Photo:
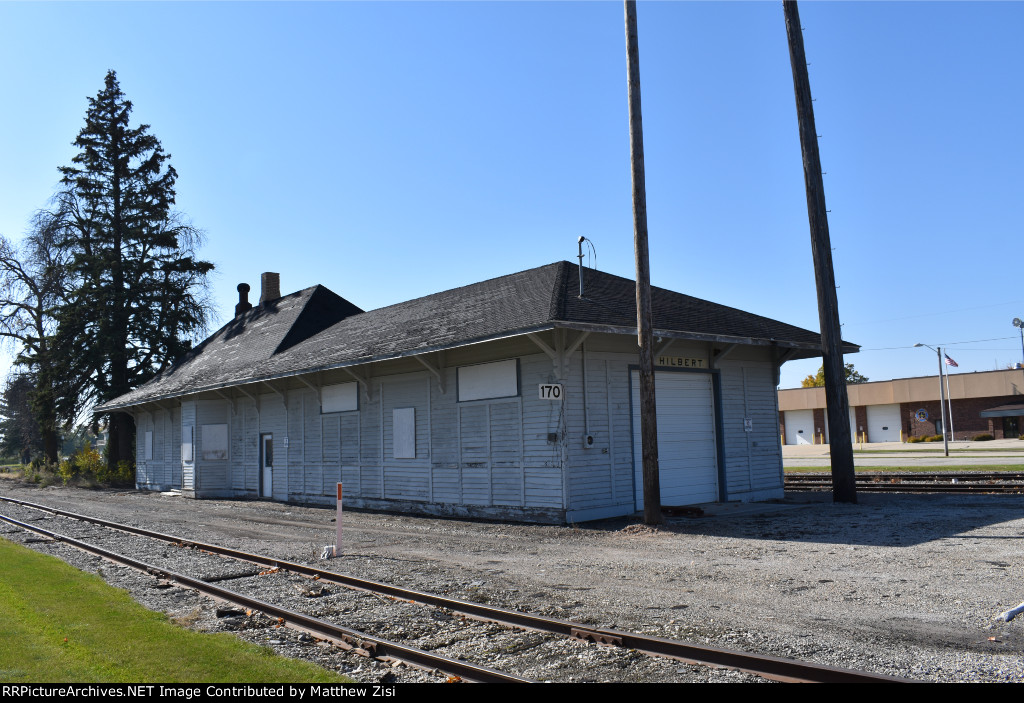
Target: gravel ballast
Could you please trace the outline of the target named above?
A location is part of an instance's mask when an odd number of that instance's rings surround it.
[[[716,506],[709,517],[671,519],[665,527],[649,528],[632,519],[569,526],[544,526],[425,518],[353,511],[345,512],[342,558],[320,563],[321,547],[334,542],[335,510],[259,501],[197,501],[160,493],[28,487],[0,480],[0,494],[141,527],[292,561],[312,563],[359,577],[573,621],[824,664],[931,681],[1024,682],[1024,615],[1007,622],[997,616],[1024,601],[1021,542],[1024,532],[1024,496],[862,495],[858,505],[835,505],[828,494],[799,494],[780,504]],[[560,681],[751,681],[750,675],[701,667],[479,623],[469,625],[445,612],[331,586],[321,593],[315,583],[292,575],[252,576],[253,567],[207,555],[208,564],[185,564],[197,558],[191,550],[139,544],[139,537],[104,535],[98,527],[78,527],[109,546],[150,550],[149,560],[172,570],[198,569],[221,585],[390,639],[462,657],[534,679]],[[148,607],[168,612],[178,622],[203,630],[229,630],[285,654],[309,659],[363,681],[445,681],[445,675],[375,662],[281,627],[265,616],[233,611],[194,593],[3,524],[0,535],[99,573]],[[46,528],[67,533],[72,522],[0,503],[0,512],[24,520],[32,514]]]

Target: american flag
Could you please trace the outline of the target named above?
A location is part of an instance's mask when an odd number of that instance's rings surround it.
[[[945,360],[946,365],[949,366],[954,367],[958,367],[958,365],[948,354],[944,354]]]

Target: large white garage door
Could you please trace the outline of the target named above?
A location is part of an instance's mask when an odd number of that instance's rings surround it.
[[[789,410],[784,413],[786,445],[807,444],[814,444],[816,440],[814,438],[815,429],[813,423],[813,410]]]
[[[849,410],[849,414],[850,434],[851,442],[855,444],[859,441],[858,436],[859,431],[856,424],[855,409],[851,407]],[[830,443],[830,431],[826,409],[823,411],[825,415],[824,421],[825,427],[825,439],[826,443]]]
[[[867,405],[867,433],[869,442],[893,442],[900,441],[901,417],[899,404],[888,404],[884,405]]]
[[[664,373],[655,374],[657,406],[658,440],[661,498],[662,506],[677,506],[718,500],[718,476],[713,394],[711,375],[702,373]],[[638,510],[643,507],[642,445],[640,426],[640,406],[639,373],[634,370],[632,379],[634,455],[636,482],[636,503]]]

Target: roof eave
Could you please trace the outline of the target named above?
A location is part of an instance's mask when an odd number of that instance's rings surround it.
[[[340,362],[278,373],[233,380],[197,388],[186,393],[173,392],[150,396],[126,403],[107,403],[97,407],[93,414],[105,414],[147,404],[209,392],[214,392],[232,387],[266,382],[391,360],[411,357],[505,339],[560,328],[589,332],[636,336],[636,327],[630,327],[566,321],[553,321],[547,323],[479,337],[453,343],[436,345],[372,356],[361,357]],[[821,355],[821,346],[813,343],[660,329],[656,329],[652,332],[656,337],[727,344],[742,344],[754,346],[774,346],[795,351],[791,358],[810,358]],[[846,344],[843,353],[852,353],[859,350],[859,346]]]

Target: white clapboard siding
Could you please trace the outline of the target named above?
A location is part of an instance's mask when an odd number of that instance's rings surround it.
[[[365,399],[365,395],[360,398],[361,408],[359,413],[360,421],[359,431],[360,443],[359,481],[361,498],[383,498],[381,418],[381,385],[379,381],[370,381],[372,390],[370,400]]]
[[[245,457],[247,428],[246,423],[246,408],[244,402],[234,400],[228,404],[230,413],[229,432],[229,455],[231,459],[229,467],[230,482],[232,490],[237,492],[246,490],[246,470]]]
[[[269,493],[275,500],[287,500],[287,478],[286,469],[287,465],[284,441],[286,436],[285,407],[283,400],[279,395],[272,393],[259,395],[259,435],[272,434],[273,445],[274,463],[271,474],[271,485]],[[257,453],[260,445],[257,444]],[[267,492],[266,486],[263,492]]]
[[[222,400],[202,400],[196,402],[196,442],[195,463],[198,480],[196,488],[205,491],[225,491],[229,489],[230,441],[228,447],[229,457],[222,460],[203,459],[204,439],[202,435],[202,428],[206,425],[228,425],[230,439],[229,402]]]
[[[169,419],[170,435],[170,457],[169,461],[171,469],[171,479],[170,484],[172,488],[183,488],[182,480],[181,443],[181,430],[182,426],[181,417],[181,407],[176,407],[171,410]]]
[[[238,399],[238,404],[243,420],[243,435],[244,439],[242,456],[235,461],[241,461],[244,479],[244,487],[247,492],[257,493],[259,488],[259,444],[260,418],[257,411],[256,402],[248,398]]]
[[[429,379],[426,373],[415,373],[387,378],[381,383],[382,393],[382,446],[384,458],[384,499],[430,501],[430,478]],[[394,410],[412,408],[415,415],[415,449],[413,458],[396,458],[394,450]]]
[[[559,443],[549,441],[548,436],[552,433],[560,437],[564,429],[564,419],[561,403],[539,399],[538,384],[555,382],[551,360],[546,355],[538,354],[520,358],[520,365],[522,396],[522,423],[525,506],[533,508],[564,508],[562,449]]]
[[[342,481],[341,466],[341,417],[337,414],[323,414],[319,416],[321,441],[322,491],[324,495],[330,495],[336,483]],[[352,486],[350,490],[356,488]]]
[[[436,381],[431,385],[430,394],[431,495],[432,502],[454,504],[461,503],[461,483],[459,429],[459,406],[455,400],[456,376],[456,368],[443,369],[446,393],[442,393]]]
[[[302,487],[302,494],[310,496],[335,495],[333,489],[325,493],[324,486],[324,475],[321,456],[322,448],[322,435],[320,423],[320,405],[316,392],[310,389],[302,393],[302,425],[301,429],[302,449],[301,457]]]
[[[288,447],[282,447],[287,458],[286,468],[287,478],[287,491],[289,496],[299,496],[305,493],[303,464],[304,450],[304,394],[304,390],[291,390],[286,395],[288,411],[287,416],[287,429]],[[278,446],[275,440],[275,454]]]
[[[518,398],[507,402],[493,402],[488,405],[488,418],[490,437],[490,450],[492,493],[492,504],[500,506],[524,506],[525,490],[522,462],[521,405]]]
[[[488,403],[484,401],[463,403],[459,407],[459,428],[461,481],[462,493],[460,502],[473,505],[491,505],[491,485],[489,456],[490,440],[488,417]]]
[[[339,432],[341,481],[349,494],[358,496],[365,495],[361,480],[360,459],[360,416],[358,412],[347,412],[339,416],[338,432]]]
[[[776,389],[774,383],[774,371],[770,362],[743,362],[722,362],[721,368],[723,413],[724,417],[723,438],[728,493],[730,498],[742,498],[742,493],[782,488],[781,460]],[[744,429],[744,419],[750,419],[750,432]]]

